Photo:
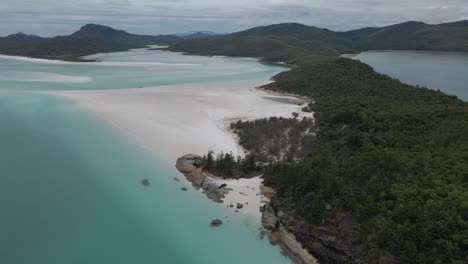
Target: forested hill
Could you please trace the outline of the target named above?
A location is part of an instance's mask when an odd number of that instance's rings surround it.
[[[335,57],[342,53],[350,53],[373,49],[414,50],[459,51],[468,51],[468,20],[437,25],[431,25],[420,22],[408,22],[380,28],[367,28],[343,32],[336,32],[326,29],[294,23],[287,23],[253,28],[244,31],[226,35],[211,36],[198,34],[193,37],[181,37],[173,35],[161,35],[157,36],[137,35],[100,25],[90,24],[84,26],[76,32],[68,36],[60,36],[49,38],[44,38],[32,35],[16,34],[5,37],[0,37],[0,54],[62,59],[76,59],[80,56],[101,52],[123,51],[132,48],[143,47],[150,44],[165,45],[170,45],[170,50],[187,52],[206,55],[219,55],[261,57],[271,61],[284,61],[297,64],[304,62],[326,58]]]
[[[171,46],[169,50],[203,54],[210,54],[234,56],[249,56],[262,57],[268,60],[284,61],[295,63],[318,57],[336,55],[340,53],[349,53],[370,50],[382,50],[386,49],[399,50],[457,51],[468,52],[468,21],[459,21],[459,22],[431,25],[420,22],[408,22],[380,28],[367,28],[343,32],[336,32],[326,29],[294,23],[287,23],[254,28],[228,35],[181,41]]]
[[[301,126],[307,125],[307,120],[285,120],[273,118],[251,122],[238,122],[232,125],[242,144],[250,152],[248,159],[233,167],[231,157],[220,158],[216,170],[223,171],[227,159],[228,168],[237,167],[245,170],[253,160],[265,160],[261,150],[281,145],[289,138],[297,139],[285,157],[293,157],[263,167],[265,183],[278,191],[272,203],[283,227],[289,231],[322,263],[468,263],[468,103],[441,92],[408,85],[376,72],[370,67],[358,61],[338,57],[339,53],[356,52],[371,49],[427,50],[448,51],[468,51],[468,21],[437,25],[430,25],[418,22],[409,22],[382,28],[368,28],[346,32],[337,32],[293,23],[260,27],[228,35],[181,41],[171,46],[170,50],[200,54],[261,57],[270,61],[283,61],[298,65],[293,70],[276,75],[274,82],[263,88],[310,97],[315,103],[310,106],[315,113],[315,138],[309,139],[296,132],[292,138],[285,131],[300,132]],[[305,158],[292,152],[298,148]]]
[[[150,36],[137,35],[107,27],[93,24],[89,24],[84,26],[76,32],[68,36],[60,36],[49,38],[44,38],[32,35],[16,34],[0,38],[0,53],[3,54],[67,60],[77,60],[80,56],[103,52],[124,51],[133,48],[139,48],[150,44],[159,45],[170,45],[182,38],[170,35]]]

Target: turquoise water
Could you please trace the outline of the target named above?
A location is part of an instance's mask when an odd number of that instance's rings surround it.
[[[286,68],[280,66],[261,64],[252,59],[232,58],[214,58],[198,56],[184,56],[178,53],[143,50],[131,50],[133,51],[97,55],[89,58],[99,58],[100,63],[70,63],[64,62],[42,63],[12,59],[0,59],[0,88],[4,90],[8,89],[13,90],[25,89],[30,90],[113,89],[147,87],[167,85],[192,84],[206,84],[236,81],[266,80]]]
[[[180,187],[189,185],[185,181],[175,182],[172,177],[180,177],[172,165],[161,162],[116,131],[101,122],[91,114],[83,111],[66,99],[34,92],[46,89],[81,89],[130,88],[142,82],[131,73],[145,77],[148,85],[211,82],[242,78],[246,80],[260,80],[283,69],[274,66],[262,65],[251,60],[190,57],[185,61],[181,55],[146,51],[132,51],[127,54],[106,55],[102,60],[139,61],[135,56],[144,56],[147,60],[167,63],[192,62],[198,66],[170,66],[173,70],[159,66],[135,66],[56,64],[0,59],[0,178],[0,263],[17,264],[54,264],[83,263],[98,264],[159,263],[163,264],[194,263],[291,263],[281,254],[279,249],[258,238],[258,222],[248,218],[239,217],[221,205],[209,202],[203,195],[189,188],[189,192],[181,192]],[[221,218],[226,223],[217,229],[208,226],[213,218]],[[143,187],[141,182],[145,177],[151,181],[151,187]],[[53,73],[50,81],[38,77]],[[187,73],[171,81],[168,75],[179,76],[181,72]],[[70,82],[70,76],[75,76],[74,82]],[[210,79],[210,71],[216,76]],[[147,55],[135,55],[142,52]]]
[[[438,89],[448,94],[457,96],[461,99],[468,101],[468,53],[430,52],[394,51],[368,51],[351,57],[359,60],[373,67],[377,71],[398,79],[409,84],[423,86],[436,90]]]

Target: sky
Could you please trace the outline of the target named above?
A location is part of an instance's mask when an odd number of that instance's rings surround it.
[[[102,24],[134,33],[151,35],[197,31],[211,31],[223,33],[235,32],[257,26],[286,22],[295,22],[342,31],[370,26],[382,26],[412,20],[422,21],[428,23],[438,23],[468,19],[468,0],[0,0],[0,36],[21,32],[44,36],[67,35],[77,30],[83,25],[89,23]]]

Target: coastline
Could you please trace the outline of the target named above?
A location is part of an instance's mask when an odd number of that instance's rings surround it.
[[[246,153],[238,143],[236,136],[229,128],[230,123],[237,120],[253,120],[275,116],[279,117],[290,118],[293,112],[309,117],[313,117],[313,113],[306,113],[301,111],[302,107],[309,102],[305,99],[291,94],[283,94],[267,90],[261,87],[269,82],[260,80],[256,82],[236,82],[213,84],[195,87],[191,85],[180,85],[110,90],[47,91],[46,94],[63,97],[72,100],[83,109],[92,113],[124,134],[129,138],[161,159],[172,163],[183,154],[190,153],[205,154],[210,150],[217,152],[232,152],[236,155],[242,156]],[[263,214],[259,209],[270,201],[265,196],[261,195],[260,188],[263,180],[259,177],[254,178],[235,180],[217,179],[213,180],[218,184],[227,184],[231,189],[226,195],[223,206],[237,211],[240,216],[253,219],[260,224]],[[278,241],[285,254],[289,256],[295,263],[316,263],[299,261],[296,256],[297,246],[292,246],[286,241]],[[242,203],[244,207],[240,211],[236,207],[237,203]],[[281,102],[272,98],[283,99],[289,103]],[[294,241],[289,233],[287,241]]]

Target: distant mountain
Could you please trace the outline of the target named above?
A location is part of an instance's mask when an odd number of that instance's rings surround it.
[[[44,38],[20,33],[0,38],[0,53],[6,54],[48,58],[75,59],[80,56],[100,52],[122,51],[132,48],[143,47],[150,44],[170,46],[169,50],[188,52],[207,55],[219,55],[261,57],[271,61],[283,61],[291,63],[301,63],[305,61],[334,57],[344,53],[351,53],[369,50],[418,50],[441,51],[461,51],[468,52],[468,20],[434,25],[413,21],[379,28],[366,28],[344,32],[336,32],[326,29],[294,23],[287,23],[258,27],[243,31],[225,35],[221,35],[208,31],[200,31],[174,35],[162,35],[156,36],[138,35],[96,24],[88,24],[69,36],[60,36],[52,38]]]
[[[350,53],[368,50],[417,50],[440,51],[468,51],[468,21],[462,21],[437,25],[431,25],[420,22],[411,21],[390,26],[378,28],[366,28],[344,32],[336,32],[326,29],[294,23],[285,23],[259,27],[223,36],[207,37],[200,39],[188,39],[178,42],[171,46],[169,50],[211,55],[247,56],[261,57],[271,60],[280,60],[295,63],[313,58],[337,55],[341,53]]]
[[[185,33],[179,33],[174,35],[185,39],[193,39],[206,37],[211,36],[224,35],[226,34],[221,33],[217,33],[210,31],[191,31],[193,32]]]
[[[412,21],[380,28],[368,28],[346,32],[339,34],[352,41],[352,47],[358,51],[365,50],[384,50],[388,49],[397,50],[408,50],[463,51],[468,51],[468,21],[462,21],[437,25],[431,25],[420,22]]]
[[[273,25],[253,28],[248,30],[221,36],[213,36],[195,39],[187,39],[174,44],[169,49],[175,51],[182,51],[207,55],[245,56],[254,57],[260,57],[274,61],[284,61],[295,63],[296,58],[338,56],[340,52],[352,52],[347,46],[343,45],[347,39],[342,39],[335,33],[329,30],[316,28],[295,23],[285,23],[283,24]]]
[[[132,34],[122,30],[117,30],[113,28],[105,26],[93,24],[87,24],[80,29],[76,32],[70,35],[70,37],[81,39],[100,39],[104,41],[115,43],[123,44],[133,46],[141,46],[153,44],[169,45],[181,39],[177,36],[171,35],[161,35],[157,36],[139,35]]]
[[[59,36],[51,38],[44,38],[20,33],[0,38],[0,53],[4,54],[66,60],[79,60],[79,57],[86,55],[102,52],[124,51],[133,48],[138,48],[153,44],[156,45],[169,45],[182,39],[178,37],[169,35],[149,36],[131,34],[122,30],[117,30],[109,27],[93,24],[89,24],[84,26],[76,32],[68,36]]]

